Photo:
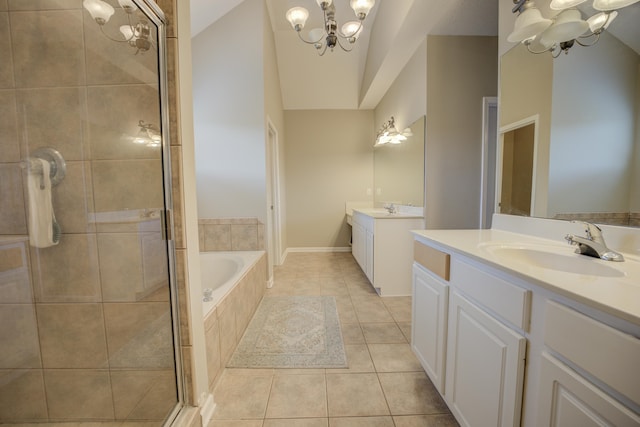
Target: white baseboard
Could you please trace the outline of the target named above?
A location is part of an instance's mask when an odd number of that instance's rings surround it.
[[[202,420],[202,426],[207,426],[212,418],[216,407],[214,400],[213,395],[209,393],[203,403],[201,397],[200,408],[201,406],[200,413]]]
[[[285,258],[288,253],[342,253],[351,252],[351,247],[297,247],[293,248],[287,248],[285,252]]]

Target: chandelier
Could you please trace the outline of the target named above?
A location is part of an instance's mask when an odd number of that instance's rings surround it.
[[[324,20],[324,28],[316,28],[309,31],[309,36],[310,40],[305,40],[301,34],[309,15],[308,10],[302,7],[294,7],[288,10],[286,14],[286,18],[303,42],[314,45],[317,51],[320,56],[324,55],[329,48],[332,52],[337,45],[343,50],[348,52],[353,49],[353,45],[361,34],[363,27],[363,22],[368,14],[375,4],[375,0],[351,0],[350,5],[357,17],[357,21],[349,21],[343,24],[340,30],[338,30],[338,24],[335,17],[335,8],[333,4],[333,0],[316,0],[316,2],[323,12]]]
[[[104,27],[116,10],[108,3],[102,0],[83,0],[83,6],[89,13],[99,26],[102,33],[109,39],[116,42],[126,43],[131,47],[136,49],[136,54],[140,52],[146,52],[152,45],[150,38],[151,30],[148,22],[143,19],[134,23],[132,19],[134,12],[138,9],[133,0],[118,0],[118,3],[127,15],[128,25],[121,25],[119,29],[122,37],[113,37],[109,35],[104,31]]]
[[[549,7],[560,12],[551,19],[544,18],[541,13],[536,7],[533,0],[513,0],[515,6],[511,12],[519,14],[516,20],[513,32],[506,38],[510,42],[522,42],[531,53],[538,54],[550,52],[555,59],[562,52],[568,53],[569,49],[576,44],[583,46],[591,46],[597,43],[603,31],[605,31],[618,14],[617,10],[633,4],[640,0],[593,0],[593,8],[599,12],[585,20],[582,19],[582,13],[575,7],[587,0],[552,0]]]

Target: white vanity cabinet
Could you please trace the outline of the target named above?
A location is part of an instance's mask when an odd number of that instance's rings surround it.
[[[544,350],[541,362],[538,416],[538,424],[558,426],[640,426],[640,415],[619,402],[626,401],[632,407],[640,408],[640,372],[637,366],[640,360],[640,339],[617,330],[559,303],[547,300],[545,307]]]
[[[389,215],[385,210],[362,210],[354,209],[352,219],[352,252],[354,257],[379,295],[384,296],[411,296],[412,282],[412,257],[413,239],[410,231],[424,227],[423,218],[412,215],[393,214]]]
[[[468,231],[427,230],[415,233],[413,288],[412,349],[461,426],[581,427],[598,426],[640,426],[640,327],[639,322],[619,317],[571,297],[560,288],[543,281],[516,265],[501,266],[479,250],[486,240],[504,242],[510,235],[493,231]],[[448,279],[439,274],[442,254],[450,256]],[[592,284],[585,276],[581,285],[586,288]],[[443,322],[442,311],[447,313]]]
[[[519,426],[523,388],[526,342],[522,329],[528,319],[530,296],[527,291],[483,272],[470,265],[443,252],[416,242],[414,250],[412,337],[412,348],[430,378],[462,426]]]
[[[433,383],[440,393],[444,394],[446,342],[449,287],[447,282],[433,273],[416,261],[413,267],[412,329],[411,342],[412,349]]]

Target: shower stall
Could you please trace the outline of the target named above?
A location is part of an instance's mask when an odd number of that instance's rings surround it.
[[[169,424],[182,406],[181,371],[179,354],[172,232],[171,211],[164,15],[150,0],[0,0],[0,424],[114,422]]]

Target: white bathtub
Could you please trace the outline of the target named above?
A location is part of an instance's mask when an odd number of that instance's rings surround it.
[[[206,318],[210,311],[213,310],[245,275],[258,261],[264,253],[264,251],[231,251],[229,252],[217,251],[211,252],[200,252],[201,272],[201,280],[204,298],[204,290],[208,288],[213,289],[210,301],[203,301],[203,317]]]

